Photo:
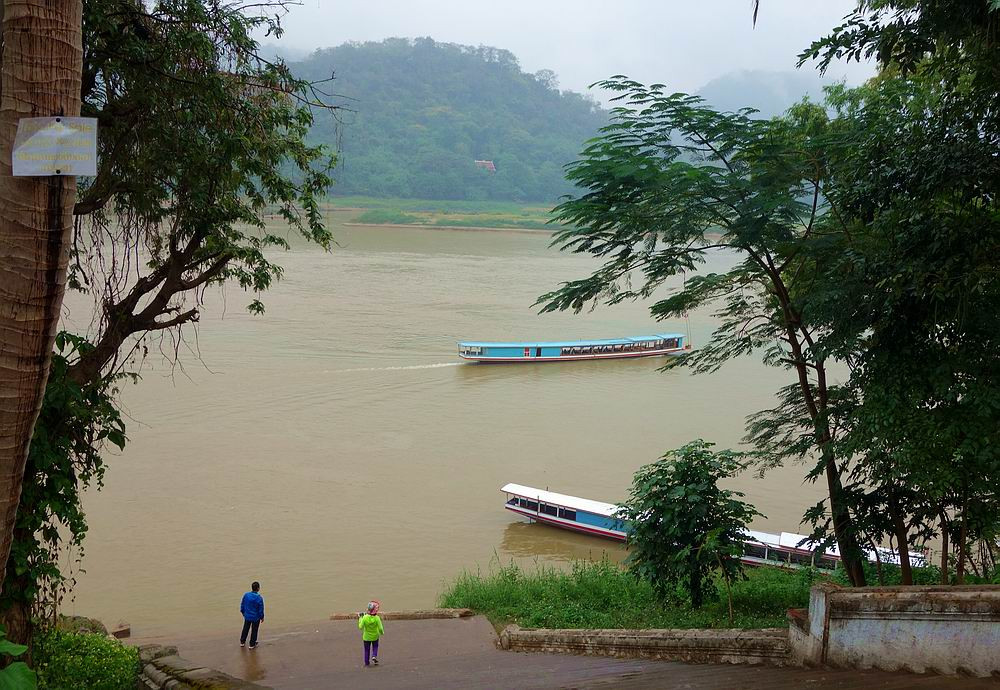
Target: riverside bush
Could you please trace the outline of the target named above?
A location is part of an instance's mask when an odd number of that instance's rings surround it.
[[[140,666],[137,650],[101,635],[88,633],[75,633],[59,630],[50,630],[38,636],[34,656],[39,690],[131,690],[136,687]]]
[[[575,562],[568,571],[541,565],[531,573],[513,563],[495,566],[487,573],[461,573],[440,597],[441,606],[469,608],[485,615],[496,625],[512,623],[531,628],[706,628],[721,627],[754,628],[786,626],[786,609],[808,606],[809,589],[819,575],[813,570],[788,571],[765,567],[748,569],[746,581],[733,582],[734,621],[730,627],[726,602],[720,600],[696,609],[682,601],[663,604],[658,601],[649,582],[635,577],[616,564],[605,559],[598,562]]]

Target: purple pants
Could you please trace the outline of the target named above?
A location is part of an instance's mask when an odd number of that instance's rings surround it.
[[[364,664],[368,667],[370,656],[377,658],[378,654],[379,641],[377,640],[373,641],[363,640],[364,652]]]

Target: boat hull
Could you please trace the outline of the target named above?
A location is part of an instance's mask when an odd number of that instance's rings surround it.
[[[556,362],[591,360],[621,359],[662,356],[681,355],[689,351],[682,348],[674,348],[661,350],[621,353],[613,353],[582,355],[572,355],[548,357],[510,357],[470,356],[459,354],[460,358],[467,361],[482,363],[533,363]]]
[[[622,542],[626,541],[626,533],[603,529],[599,527],[562,519],[511,505],[504,505],[507,510],[534,521],[576,532],[593,536],[600,536]]]
[[[607,538],[623,544],[627,540],[627,535],[620,532],[607,530],[549,516],[507,505],[506,509],[521,516],[546,525],[592,536]],[[744,556],[739,559],[745,565],[754,567],[759,566],[776,567],[791,570],[802,568],[803,564],[773,559],[768,559],[749,556]],[[834,570],[830,567],[816,566],[821,570]],[[800,551],[803,556],[811,556],[810,552]]]

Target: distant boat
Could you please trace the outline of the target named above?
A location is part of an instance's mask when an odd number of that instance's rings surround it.
[[[615,517],[617,505],[557,493],[517,484],[510,483],[499,489],[507,495],[505,509],[534,521],[582,533],[609,538],[623,542],[627,540],[628,523]],[[808,548],[809,539],[806,535],[784,532],[774,534],[751,530],[744,530],[744,552],[740,560],[747,565],[768,565],[787,568],[796,568],[811,565],[824,570],[833,570],[841,559],[836,545],[820,553]],[[886,563],[899,563],[898,555],[889,549],[879,548],[877,557]],[[911,566],[922,566],[926,564],[926,556],[913,552],[910,556]],[[866,553],[869,560],[876,560],[875,553],[869,549]]]
[[[690,345],[685,343],[686,337],[682,334],[668,333],[603,340],[560,341],[552,342],[458,342],[459,356],[463,359],[479,362],[542,362],[628,358],[681,354],[690,349]]]

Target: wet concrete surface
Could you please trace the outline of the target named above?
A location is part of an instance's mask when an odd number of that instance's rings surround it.
[[[261,627],[259,646],[253,650],[239,647],[239,620],[228,635],[191,636],[183,639],[149,638],[131,640],[136,644],[151,642],[176,645],[180,655],[186,659],[277,690],[320,690],[328,688],[525,688],[682,688],[687,689],[750,688],[754,690],[813,688],[849,690],[857,688],[944,690],[1000,688],[993,680],[844,670],[821,670],[720,665],[696,665],[650,660],[626,660],[566,655],[504,652],[495,646],[496,632],[484,617],[439,620],[386,621],[386,633],[380,644],[380,666],[363,667],[361,635],[353,621],[326,621],[286,628]]]

